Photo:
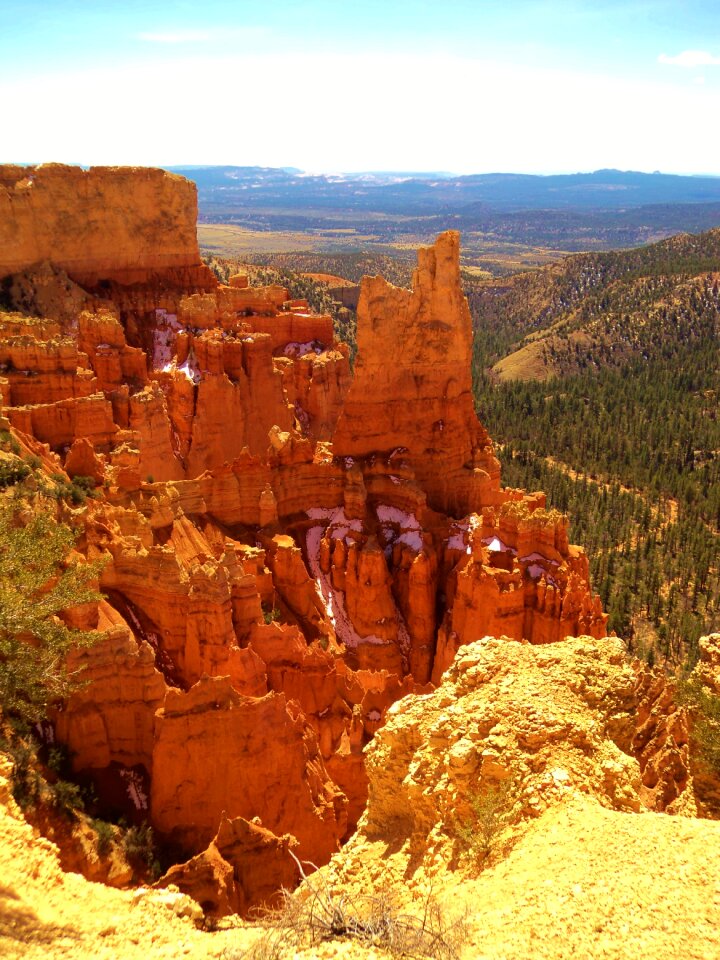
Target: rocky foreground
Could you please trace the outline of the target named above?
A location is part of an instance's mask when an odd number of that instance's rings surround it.
[[[695,765],[687,718],[663,678],[627,662],[620,641],[605,638],[606,618],[590,587],[584,551],[568,543],[566,518],[545,508],[544,495],[502,488],[491,441],[473,410],[470,374],[471,322],[459,282],[459,235],[450,231],[420,253],[410,292],[377,277],[363,280],[358,309],[358,361],[353,375],[329,317],[316,316],[280,287],[249,287],[243,274],[220,286],[200,260],[195,237],[196,202],[192,183],[160,171],[50,166],[0,168],[0,427],[15,444],[0,454],[8,470],[31,458],[38,465],[23,484],[29,505],[48,487],[95,490],[82,504],[59,498],[58,517],[79,525],[78,559],[102,560],[102,602],[67,612],[72,625],[103,631],[99,642],[74,656],[89,682],[53,716],[53,736],[70,748],[75,773],[92,781],[107,810],[147,820],[178,856],[159,886],[183,889],[212,917],[247,914],[299,880],[298,859],[327,867],[328,881],[352,889],[390,885],[416,901],[439,878],[448,906],[471,905],[465,956],[660,956],[683,947],[684,956],[713,956],[718,907],[704,863],[719,842],[714,823],[688,819],[715,810],[716,783]],[[0,943],[19,956],[135,955],[166,956],[176,938],[192,955],[218,956],[227,945],[250,942],[258,931],[200,933],[186,897],[162,902],[96,886],[59,870],[52,845],[37,839],[5,800]],[[472,846],[474,799],[485,794],[505,798],[485,849]],[[122,884],[107,867],[64,850],[62,862],[92,878]],[[612,836],[652,864],[628,866],[602,856]],[[705,645],[702,680],[712,685],[718,672],[717,641]],[[627,876],[625,920],[610,919],[618,877]],[[308,956],[344,954],[355,947],[314,947]],[[573,884],[556,880],[562,861]],[[97,910],[73,906],[91,895]],[[563,935],[549,932],[556,915]]]

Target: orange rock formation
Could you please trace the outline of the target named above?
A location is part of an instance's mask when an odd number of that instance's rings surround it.
[[[76,515],[85,525],[80,547],[91,558],[105,557],[97,626],[108,631],[101,643],[79,654],[89,682],[57,715],[57,733],[73,749],[75,767],[97,777],[107,768],[142,769],[150,787],[141,800],[154,827],[194,857],[182,883],[215,882],[214,910],[246,909],[259,895],[244,887],[242,859],[279,843],[285,834],[295,837],[301,857],[324,862],[353,829],[365,805],[367,786],[362,750],[383,724],[390,705],[408,693],[433,689],[461,646],[490,633],[544,645],[576,633],[604,636],[606,619],[589,586],[583,551],[568,544],[566,518],[546,509],[543,495],[502,489],[491,442],[473,410],[470,375],[471,325],[459,275],[459,236],[451,231],[420,253],[412,291],[396,289],[378,277],[363,280],[359,311],[359,358],[352,383],[346,347],[334,340],[331,318],[315,316],[281,287],[248,287],[243,277],[220,287],[201,264],[194,232],[194,187],[162,171],[102,169],[87,172],[53,165],[34,168],[0,167],[0,274],[16,311],[0,315],[0,386],[3,416],[26,449],[40,452],[46,472],[94,478],[97,492]],[[226,858],[217,832],[221,822],[236,830],[240,853]]]
[[[207,284],[209,279],[198,254],[196,236],[197,203],[195,186],[183,178],[158,169],[139,168],[95,167],[85,171],[78,167],[56,164],[44,164],[34,167],[0,166],[0,275],[16,274],[44,261],[50,261],[83,286],[92,287],[101,281],[113,280],[125,284],[147,281],[150,277],[172,278],[186,287],[194,280]]]
[[[411,291],[397,288],[380,277],[363,279],[358,307],[358,360],[356,374],[333,439],[337,455],[359,456],[401,449],[407,456],[432,508],[458,516],[499,499],[499,465],[494,456],[491,441],[476,417],[473,404],[470,362],[472,334],[470,312],[461,288],[459,264],[459,233],[451,230],[441,235],[434,246],[420,251]]]

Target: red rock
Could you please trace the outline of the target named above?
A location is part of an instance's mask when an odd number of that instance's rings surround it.
[[[107,633],[96,645],[82,649],[72,657],[70,667],[83,670],[82,678],[86,685],[80,687],[56,716],[56,735],[71,751],[74,769],[81,770],[106,768],[113,761],[128,767],[140,764],[150,773],[154,746],[154,711],[163,704],[167,688],[165,680],[155,665],[155,655],[149,644],[134,637],[127,623],[109,603],[102,601],[99,606],[98,629]]]
[[[461,290],[459,268],[459,233],[450,230],[439,237],[434,246],[419,251],[412,292],[392,286],[381,277],[363,278],[358,309],[358,355],[354,378],[334,435],[335,453],[341,456],[364,456],[406,448],[408,458],[431,507],[458,516],[500,500],[499,468],[489,437],[477,419],[473,405],[470,366],[472,331],[469,309]]]
[[[290,836],[278,837],[257,822],[238,817],[231,820],[222,817],[217,834],[206,849],[186,863],[172,867],[154,886],[161,888],[173,884],[198,902],[207,916],[220,917],[235,913],[246,917],[259,907],[271,908],[280,902],[280,887],[292,890],[300,878],[297,864],[289,851],[296,843]]]
[[[153,822],[159,831],[170,836],[189,849],[201,849],[215,834],[221,815],[249,819],[260,815],[265,826],[277,835],[290,833],[299,841],[298,853],[302,858],[325,863],[345,831],[346,800],[328,778],[318,748],[317,739],[297,708],[293,711],[283,695],[272,693],[258,699],[239,696],[226,678],[203,678],[187,693],[169,692],[163,709],[157,714],[151,804]]]
[[[88,170],[60,164],[45,164],[33,167],[0,166],[0,276],[17,273],[46,260],[67,271],[70,277],[86,287],[108,278],[124,284],[143,282],[154,276],[181,278],[184,273],[205,271],[210,284],[209,272],[200,263],[195,229],[197,205],[195,185],[182,177],[157,169],[130,167],[95,167]]]

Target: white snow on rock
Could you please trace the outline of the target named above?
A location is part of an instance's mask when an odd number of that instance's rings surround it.
[[[481,524],[481,518],[476,514],[472,514],[466,519],[453,523],[451,527],[451,533],[448,539],[447,545],[449,549],[463,550],[469,555],[472,551],[471,540],[472,532]]]
[[[200,371],[195,360],[189,356],[187,360],[181,366],[177,367],[178,372],[184,374],[189,381],[195,384],[199,383],[201,379]]]
[[[537,552],[532,553],[518,558],[522,562],[534,563],[538,561],[555,566],[559,565],[558,561],[553,559],[549,559]]]
[[[171,314],[161,308],[157,308],[155,312],[156,320],[156,327],[153,334],[153,354],[152,361],[153,369],[163,369],[172,359],[174,353],[177,334],[181,327],[176,314]]]
[[[320,566],[320,542],[325,532],[320,522],[308,530],[305,540],[310,571],[322,600],[329,619],[335,629],[336,636],[347,647],[355,647],[361,643],[373,643],[382,644],[386,642],[373,634],[368,637],[360,637],[345,609],[345,597],[342,591],[334,589],[329,575],[323,572]],[[329,520],[328,530],[334,539],[348,541],[347,534],[352,530],[360,532],[363,523],[359,520],[350,520],[346,517],[344,507],[313,507],[305,512],[311,520]]]
[[[389,539],[396,539],[396,541],[407,545],[419,552],[423,549],[422,530],[416,517],[390,505],[379,504],[376,509],[377,516],[380,523]],[[400,534],[395,538],[391,529],[395,525],[400,527]]]
[[[488,548],[489,552],[508,552],[514,555],[518,552],[513,548],[504,543],[501,539],[496,536],[492,537],[484,538],[483,542]]]
[[[323,348],[319,341],[315,340],[306,342],[289,342],[284,348],[283,352],[285,356],[293,358],[298,358],[313,352],[317,355],[323,352]]]

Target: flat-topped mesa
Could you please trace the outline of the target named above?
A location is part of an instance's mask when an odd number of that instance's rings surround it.
[[[335,455],[359,457],[406,447],[415,475],[434,509],[457,516],[501,502],[499,468],[489,436],[477,418],[473,407],[471,376],[472,324],[468,305],[460,287],[459,232],[448,231],[440,235],[432,247],[420,249],[411,291],[394,287],[382,277],[363,278],[358,309],[358,358],[355,375],[333,438]]]
[[[94,167],[87,170],[63,164],[44,164],[37,166],[0,165],[0,277],[21,272],[48,260],[85,288],[96,288],[103,280],[123,284],[158,282],[187,289],[212,288],[217,284],[212,274],[201,262],[196,235],[197,197],[195,183],[160,169],[131,167]]]

